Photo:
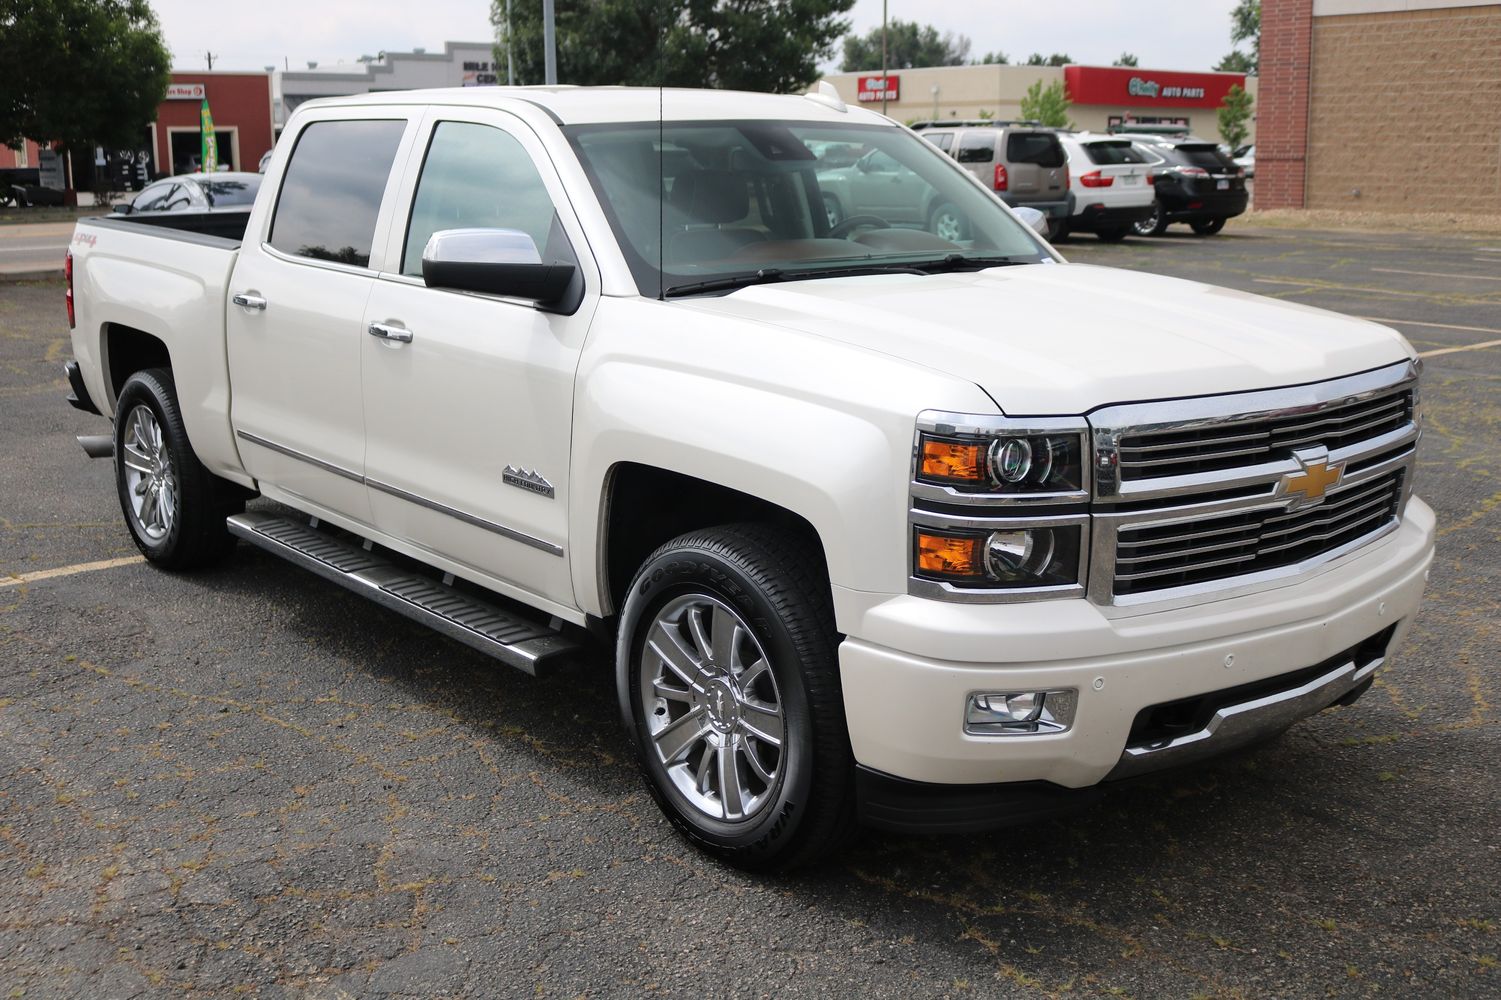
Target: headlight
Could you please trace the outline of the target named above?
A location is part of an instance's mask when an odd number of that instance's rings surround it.
[[[1008,590],[1079,586],[1083,529],[1082,524],[1051,524],[1043,526],[1007,526],[998,530],[969,530],[947,529],[919,525],[914,528],[914,563],[917,578],[968,590]]]
[[[917,482],[948,487],[963,493],[1027,496],[1076,493],[1084,490],[1084,435],[1076,430],[1064,433],[999,433],[959,437],[930,432],[920,433]]]

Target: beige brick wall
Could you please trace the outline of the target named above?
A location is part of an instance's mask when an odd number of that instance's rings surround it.
[[[1313,24],[1306,207],[1401,211],[1453,211],[1501,213],[1501,5],[1314,18]]]

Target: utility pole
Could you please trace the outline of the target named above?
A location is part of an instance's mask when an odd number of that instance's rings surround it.
[[[887,33],[887,16],[888,0],[883,0],[882,45],[882,115],[887,114],[888,60]]]
[[[210,52],[205,53],[209,72],[213,70],[213,64],[216,57],[214,53]]]
[[[554,0],[543,0],[544,34],[545,83],[550,86],[557,85],[557,75],[555,41],[554,8]]]
[[[515,81],[513,49],[512,18],[512,0],[506,0],[507,66],[508,86],[515,86]]]

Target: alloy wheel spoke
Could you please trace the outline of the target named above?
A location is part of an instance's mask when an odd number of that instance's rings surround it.
[[[705,608],[701,605],[697,605],[690,608],[686,615],[689,627],[689,631],[699,660],[706,665],[712,662],[712,644],[705,629],[704,614]]]
[[[695,707],[652,736],[665,765],[671,766],[676,763],[708,729],[708,725],[703,707]]]
[[[701,794],[707,794],[710,790],[715,771],[713,765],[716,752],[716,747],[706,740],[697,762],[695,785],[697,790]]]
[[[752,663],[740,676],[739,683],[741,690],[747,692],[751,691],[756,683],[763,675],[767,674],[770,668],[768,662],[762,658]]]
[[[784,725],[779,713],[774,707],[750,700],[741,702],[741,725],[757,739],[774,747],[780,747],[784,738]]]
[[[148,530],[156,525],[157,494],[155,490],[148,488],[145,492],[139,514],[140,521]]]
[[[744,791],[742,786],[734,747],[730,743],[718,747],[718,766],[719,791],[724,818],[729,819],[739,818],[744,812]]]
[[[768,771],[759,758],[753,747],[745,746],[743,755],[749,768],[763,784],[769,787],[773,780],[772,772]]]
[[[685,685],[695,690],[702,690],[705,672],[697,657],[684,644],[675,629],[659,621],[649,635],[648,644],[653,651],[663,662]]]
[[[669,700],[691,704],[693,700],[693,692],[667,684],[664,678],[659,677],[653,681],[653,691],[659,697]]]
[[[735,666],[735,652],[741,630],[741,626],[733,614],[721,607],[715,606],[713,612],[712,650],[711,661],[724,673],[733,675]]]
[[[153,471],[152,463],[146,453],[139,447],[127,441],[124,447],[124,452],[122,456],[122,461],[126,468],[144,475],[150,475]]]

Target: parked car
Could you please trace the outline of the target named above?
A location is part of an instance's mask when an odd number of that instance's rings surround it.
[[[1067,132],[1058,134],[1069,159],[1070,186],[1074,201],[1074,211],[1065,224],[1062,237],[1074,232],[1094,232],[1102,241],[1113,242],[1125,238],[1135,226],[1153,215],[1154,190],[1147,157],[1126,138],[1082,132]]]
[[[64,191],[37,184],[12,184],[0,194],[0,205],[12,206],[20,208],[37,207],[53,207],[63,205],[65,200]]]
[[[1245,173],[1245,178],[1255,178],[1255,143],[1237,148],[1232,154],[1232,159]]]
[[[1213,143],[1189,137],[1166,135],[1135,135],[1132,140],[1148,159],[1152,169],[1157,208],[1153,215],[1133,226],[1136,233],[1145,236],[1161,235],[1172,223],[1186,223],[1198,235],[1213,235],[1222,229],[1228,219],[1242,214],[1247,208],[1249,198],[1243,171]]]
[[[830,853],[861,820],[880,829],[975,831],[1089,800],[1098,787],[1243,747],[1366,691],[1411,631],[1433,555],[1435,515],[1412,491],[1421,421],[1418,355],[1400,334],[1375,322],[1148,273],[1069,264],[958,164],[889,119],[824,94],[799,96],[619,88],[475,89],[370,94],[305,103],[293,113],[262,192],[234,238],[177,232],[175,212],[83,219],[76,227],[64,285],[75,360],[65,366],[74,406],[110,416],[117,496],[133,544],[158,568],[187,571],[224,559],[241,539],[529,673],[571,656],[611,673],[614,685],[573,684],[562,712],[621,719],[652,796],[691,844],[748,869],[787,869]],[[850,140],[892,159],[958,214],[969,236],[955,241],[867,213],[828,227],[812,143]],[[280,754],[304,750],[291,731]]]
[[[186,174],[161,179],[148,185],[130,201],[112,206],[115,213],[122,215],[168,212],[248,212],[254,203],[262,179],[260,174],[244,172],[221,172],[212,174]]]
[[[261,157],[258,164],[258,173],[264,174],[271,160],[274,150],[268,149]]]
[[[889,227],[925,229],[947,240],[958,242],[969,238],[967,218],[943,193],[920,174],[882,149],[876,148],[864,154],[850,166],[818,170],[816,174],[823,209],[831,234],[843,235],[861,219],[884,223]]]
[[[1056,133],[1031,122],[991,122],[980,120],[955,123],[939,122],[916,123],[913,127],[927,141],[948,153],[985,185],[997,193],[1007,205],[1032,207],[1048,218],[1050,238],[1058,236],[1073,213],[1073,203],[1069,188],[1067,156]]]

